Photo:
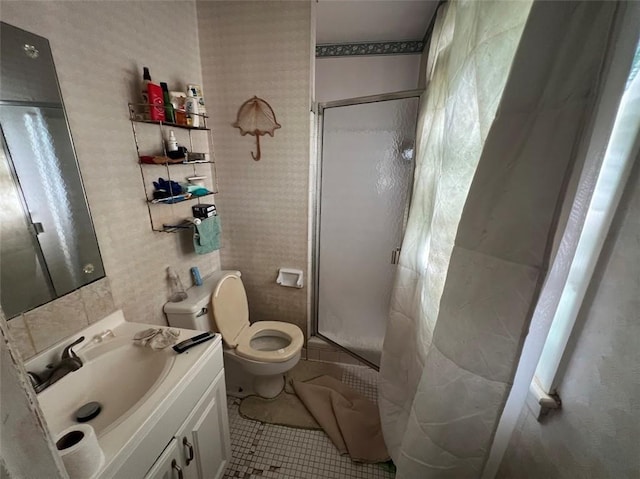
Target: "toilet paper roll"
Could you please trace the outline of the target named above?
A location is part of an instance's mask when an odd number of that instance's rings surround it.
[[[93,427],[87,424],[80,424],[67,428],[56,436],[56,445],[65,467],[68,474],[71,479],[87,479],[93,476],[104,464],[104,454],[99,444]]]

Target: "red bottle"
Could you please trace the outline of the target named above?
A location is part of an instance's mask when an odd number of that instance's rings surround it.
[[[152,83],[147,84],[149,103],[152,105],[158,105],[156,106],[150,106],[150,119],[154,121],[165,121],[164,99],[162,89],[159,84]]]
[[[155,121],[165,121],[164,98],[162,89],[159,84],[152,83],[148,68],[144,66],[143,85],[143,103],[153,105],[149,107],[145,106],[145,113],[148,113],[148,119]]]

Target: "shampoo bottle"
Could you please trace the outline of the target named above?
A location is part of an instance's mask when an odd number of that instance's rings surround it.
[[[144,104],[150,106],[145,106],[145,117],[148,110],[148,118],[144,118],[154,121],[165,121],[164,101],[163,97],[162,88],[157,84],[152,82],[148,67],[144,67],[143,73],[142,96]]]
[[[187,84],[187,91],[191,91],[194,97],[198,100],[199,106],[199,113],[202,115],[206,115],[206,108],[201,86],[196,84]],[[203,122],[201,118],[201,126],[204,127]]]
[[[198,99],[193,96],[193,93],[190,89],[187,93],[187,98],[185,104],[185,108],[187,115],[187,123],[188,125],[196,128],[200,127],[199,104]]]

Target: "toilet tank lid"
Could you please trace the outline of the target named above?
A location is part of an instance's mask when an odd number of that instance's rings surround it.
[[[213,273],[209,276],[203,279],[203,286],[193,286],[186,291],[188,296],[185,300],[176,303],[168,302],[164,305],[163,310],[166,314],[181,314],[190,315],[198,313],[204,308],[209,308],[212,294],[216,287],[220,279],[231,273],[238,276],[242,276],[239,271],[231,270],[220,270]]]

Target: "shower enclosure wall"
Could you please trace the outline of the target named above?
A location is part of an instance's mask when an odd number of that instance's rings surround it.
[[[398,93],[319,104],[319,156],[317,180],[315,244],[315,334],[375,366],[379,366],[391,295],[410,197],[414,166],[415,135],[420,91]]]

